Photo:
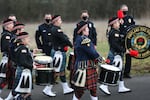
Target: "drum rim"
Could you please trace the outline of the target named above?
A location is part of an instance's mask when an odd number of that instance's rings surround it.
[[[101,67],[107,70],[112,71],[117,71],[117,72],[121,70],[119,68],[112,65],[106,64],[102,64]],[[110,66],[110,67],[115,68],[115,70],[109,69],[108,68],[108,67],[103,67],[106,66]]]

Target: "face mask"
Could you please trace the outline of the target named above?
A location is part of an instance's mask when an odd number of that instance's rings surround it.
[[[52,19],[45,19],[46,23],[49,23],[51,20]]]
[[[82,18],[85,22],[88,18],[87,16],[83,16]]]
[[[128,11],[123,11],[123,14],[126,15],[128,14]]]

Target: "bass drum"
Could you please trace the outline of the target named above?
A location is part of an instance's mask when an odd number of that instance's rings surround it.
[[[131,50],[136,50],[138,51],[138,55],[136,56],[134,56],[134,58],[141,59],[148,58],[150,55],[150,28],[145,26],[137,25],[133,25],[135,26],[132,26],[128,28],[127,29],[125,35],[126,33],[125,44],[126,49]]]

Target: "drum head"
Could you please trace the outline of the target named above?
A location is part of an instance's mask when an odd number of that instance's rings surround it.
[[[52,60],[53,62],[52,57],[48,56],[36,56],[34,59],[35,62],[41,64],[47,64],[52,62]]]
[[[102,64],[101,67],[107,70],[114,71],[120,71],[120,69],[116,67],[112,66],[114,65]]]

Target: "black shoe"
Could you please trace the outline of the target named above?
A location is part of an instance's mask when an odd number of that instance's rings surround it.
[[[133,78],[129,75],[126,75],[125,73],[124,78]]]

